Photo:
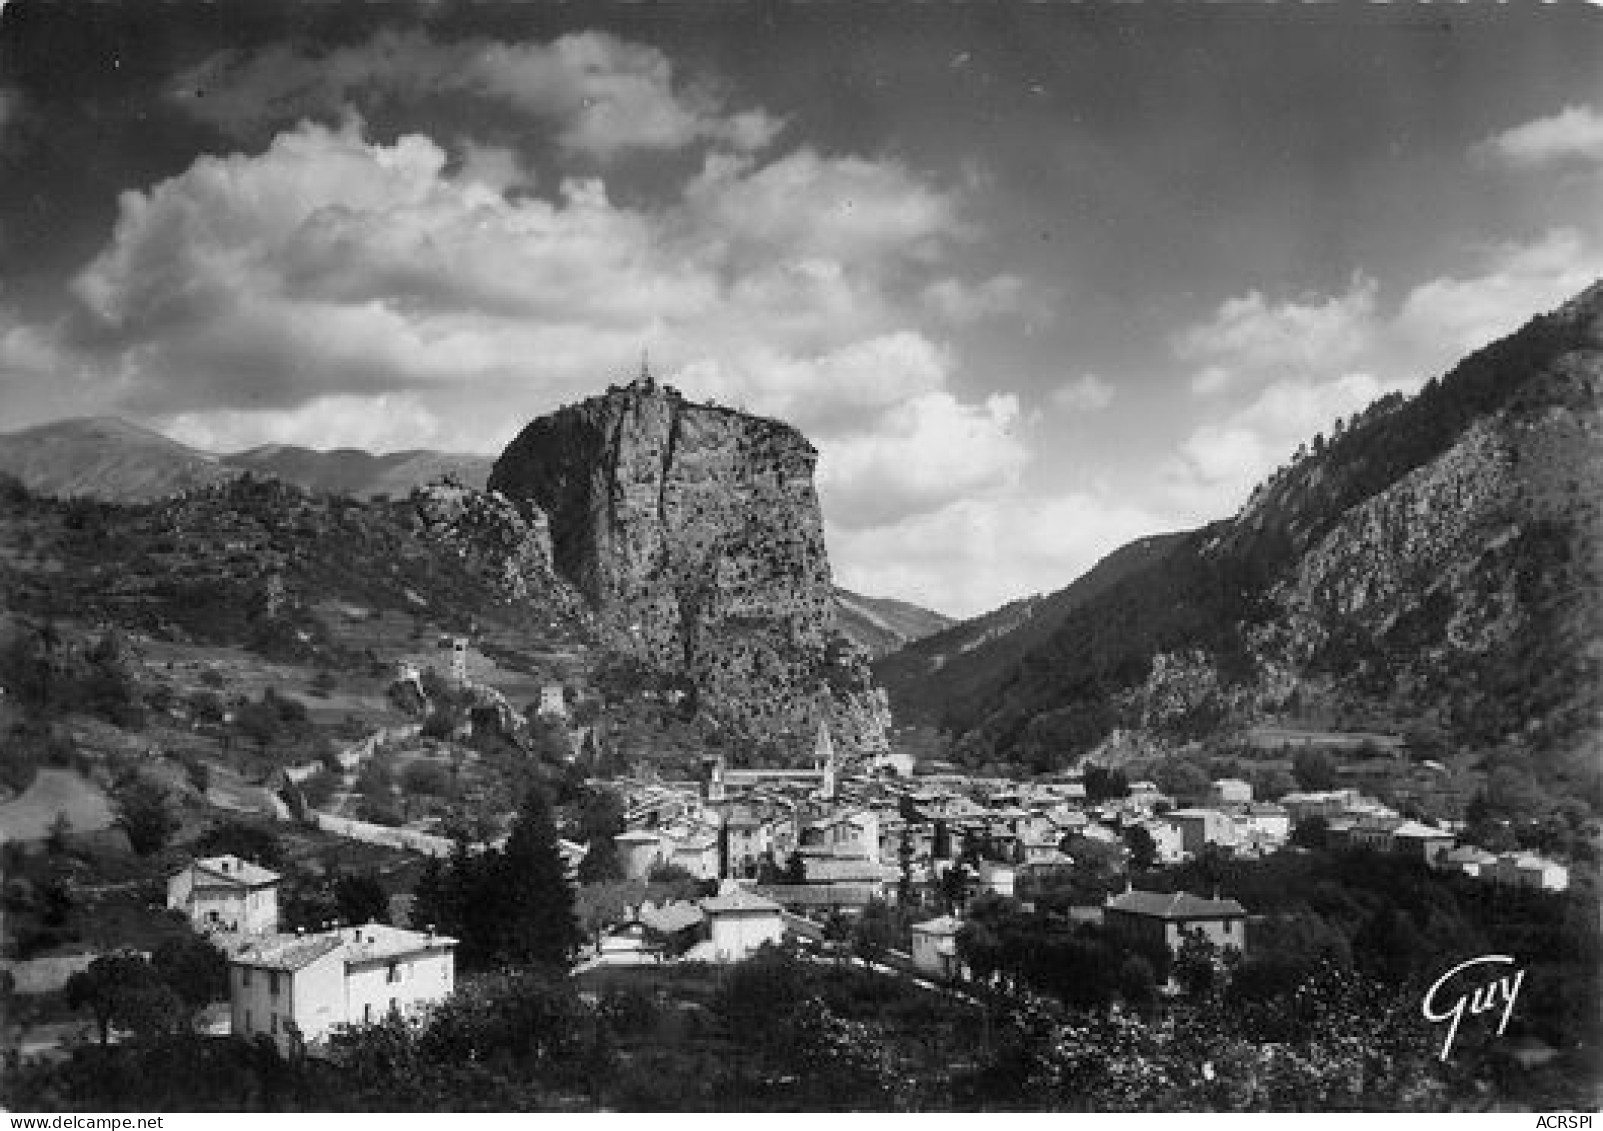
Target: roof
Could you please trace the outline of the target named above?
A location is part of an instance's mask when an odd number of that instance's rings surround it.
[[[297,971],[340,949],[343,944],[337,936],[331,933],[312,936],[265,935],[246,941],[231,953],[230,961],[235,964],[274,970]]]
[[[1206,899],[1183,892],[1175,893],[1148,892],[1132,890],[1108,899],[1105,909],[1137,915],[1174,920],[1182,920],[1233,917],[1245,917],[1245,909],[1234,899]]]
[[[771,885],[761,888],[759,894],[784,906],[801,907],[854,907],[865,906],[880,896],[882,888],[878,885],[853,883]]]
[[[1454,834],[1440,828],[1430,826],[1414,821],[1408,821],[1392,830],[1394,836],[1401,837],[1411,837],[1435,839],[1454,839]]]
[[[444,950],[455,946],[457,940],[448,936],[418,932],[376,924],[368,924],[357,928],[343,928],[307,935],[264,935],[244,939],[230,951],[230,961],[236,964],[273,970],[298,971],[339,950],[345,963],[379,962],[432,950]]]
[[[638,915],[639,921],[648,928],[661,934],[672,934],[691,928],[702,922],[705,917],[702,909],[689,902],[676,902],[666,904],[660,907],[642,907]]]
[[[657,842],[662,838],[659,834],[640,830],[631,830],[614,836],[613,840],[630,843]]]
[[[340,929],[337,933],[344,942],[346,963],[373,961],[383,961],[422,951],[448,949],[455,946],[457,939],[435,933],[417,932],[389,926],[370,923],[359,927]]]
[[[739,888],[700,900],[700,905],[703,911],[710,915],[723,914],[737,914],[778,913],[781,909],[779,904],[758,894]]]
[[[196,860],[191,864],[197,884],[204,879],[209,886],[219,885],[252,887],[263,886],[278,882],[280,875],[233,855],[221,855]]]

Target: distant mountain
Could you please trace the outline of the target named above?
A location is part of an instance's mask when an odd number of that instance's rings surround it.
[[[158,433],[115,417],[67,419],[0,436],[0,472],[14,477],[35,494],[62,497],[86,497],[121,503],[145,502],[234,478],[237,472],[221,463],[218,457],[181,444]]]
[[[923,639],[956,623],[953,619],[913,604],[893,599],[869,597],[835,586],[836,626],[841,632],[875,657],[884,656],[915,641]]]
[[[313,491],[367,498],[385,495],[400,498],[416,487],[450,476],[469,488],[484,489],[494,458],[417,449],[376,455],[363,450],[348,448],[318,450],[286,445],[268,445],[221,457],[222,464],[258,475],[272,476]]]
[[[248,473],[289,482],[310,491],[364,498],[406,496],[412,489],[448,476],[475,490],[484,488],[493,461],[491,457],[417,449],[377,455],[350,447],[325,451],[287,445],[269,445],[223,456],[188,446],[149,429],[112,416],[63,420],[0,436],[0,472],[16,477],[34,494],[58,497],[88,497],[111,502],[148,502]]]
[[[896,704],[937,717],[964,761],[1058,768],[1097,750],[1117,733],[1176,749],[1197,738],[1235,733],[1269,719],[1360,719],[1413,731],[1438,749],[1516,760],[1542,782],[1603,801],[1597,758],[1603,687],[1603,283],[1563,306],[1469,356],[1412,398],[1391,394],[1312,441],[1255,492],[1237,517],[1148,546],[1145,557],[1123,549],[1097,568],[1120,566],[1092,586],[1094,572],[1064,592],[1065,613],[1013,607],[992,616],[1004,632],[959,658],[987,618],[916,643],[876,665]]]
[[[899,722],[938,723],[973,697],[988,694],[997,675],[1011,668],[1031,649],[1050,638],[1070,611],[1092,600],[1117,583],[1161,558],[1184,539],[1182,534],[1164,534],[1140,539],[1113,552],[1067,587],[1049,595],[1026,598],[914,640],[898,650],[879,657],[874,665],[876,680],[886,688]]]

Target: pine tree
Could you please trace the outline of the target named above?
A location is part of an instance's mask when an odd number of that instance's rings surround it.
[[[556,831],[546,799],[537,789],[528,794],[493,871],[499,881],[496,886],[496,907],[501,923],[500,942],[495,956],[506,965],[568,966],[582,938],[574,910],[574,894],[565,874],[565,865],[558,848]]]

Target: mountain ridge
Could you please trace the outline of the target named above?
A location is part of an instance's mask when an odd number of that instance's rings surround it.
[[[1269,718],[1312,711],[1328,716],[1406,720],[1464,748],[1523,758],[1552,778],[1595,793],[1603,606],[1598,566],[1602,485],[1603,286],[1598,285],[1468,356],[1410,398],[1386,396],[1314,441],[1258,488],[1236,516],[1178,537],[1173,547],[1069,611],[1053,630],[976,677],[972,696],[947,698],[938,720],[970,764],[1020,762],[1037,769],[1059,768],[1091,755],[1114,733],[1136,733],[1172,749]],[[880,676],[897,696],[900,653],[879,661]],[[903,652],[938,647],[928,640]]]

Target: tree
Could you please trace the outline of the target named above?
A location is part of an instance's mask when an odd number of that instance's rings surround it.
[[[165,940],[152,954],[150,964],[155,973],[175,994],[186,1010],[186,1020],[191,1020],[198,1011],[213,1002],[228,999],[228,963],[222,952],[198,935],[186,934]]]
[[[1180,947],[1171,966],[1171,975],[1184,991],[1192,995],[1204,994],[1213,989],[1217,980],[1219,949],[1201,930],[1184,931]]]
[[[237,819],[227,819],[209,828],[192,843],[191,849],[196,856],[233,855],[267,868],[276,870],[282,868],[284,861],[282,846],[276,834],[269,827]]]
[[[1084,783],[1087,800],[1093,803],[1125,797],[1129,795],[1129,787],[1126,775],[1123,770],[1115,768],[1110,769],[1097,764],[1089,764],[1085,770]]]
[[[537,790],[529,790],[493,871],[498,880],[498,912],[505,927],[498,953],[501,960],[518,965],[568,966],[582,938],[574,913],[574,894],[567,880],[550,811],[543,795]]]
[[[375,874],[367,873],[343,873],[336,878],[333,885],[334,904],[339,918],[345,922],[356,925],[372,922],[383,924],[389,921],[389,898]]]
[[[1337,781],[1335,764],[1328,752],[1318,748],[1304,747],[1295,754],[1293,761],[1293,775],[1301,789],[1311,791],[1325,791],[1335,788]]]
[[[897,902],[900,907],[907,908],[912,906],[914,899],[913,867],[914,855],[910,827],[905,823],[901,829],[898,845],[898,867]]]
[[[622,799],[612,790],[587,788],[580,794],[578,828],[580,837],[589,847],[579,866],[578,877],[581,883],[608,882],[624,878],[614,837],[626,829]]]
[[[114,788],[111,799],[115,825],[124,831],[133,850],[139,855],[149,855],[162,849],[181,826],[182,820],[172,807],[167,789],[136,772],[126,774]]]
[[[1142,954],[1129,954],[1120,966],[1117,979],[1119,992],[1128,1003],[1140,1009],[1150,1005],[1156,1000],[1156,974],[1151,962]]]
[[[973,877],[963,863],[960,861],[953,864],[941,874],[939,885],[942,898],[946,905],[949,914],[958,914],[966,902],[973,883]]]
[[[72,974],[65,986],[66,1003],[74,1010],[88,1009],[95,1018],[102,1047],[108,1044],[112,1025],[143,1033],[172,1028],[181,1010],[177,997],[143,957],[131,951],[118,951],[95,958],[85,970]]]
[[[590,839],[588,850],[579,864],[577,874],[580,884],[590,884],[614,882],[624,878],[622,865],[618,855],[616,843],[610,836],[598,836]]]
[[[790,854],[779,878],[779,883],[785,885],[802,885],[808,883],[805,861],[800,852],[796,851]]]
[[[1158,851],[1156,841],[1148,829],[1139,825],[1129,825],[1123,831],[1123,839],[1130,853],[1129,863],[1131,868],[1138,871],[1146,871],[1151,869],[1157,861]]]
[[[1172,758],[1155,771],[1155,780],[1164,792],[1183,802],[1201,800],[1207,796],[1211,783],[1207,774],[1202,768],[1191,762]]]

